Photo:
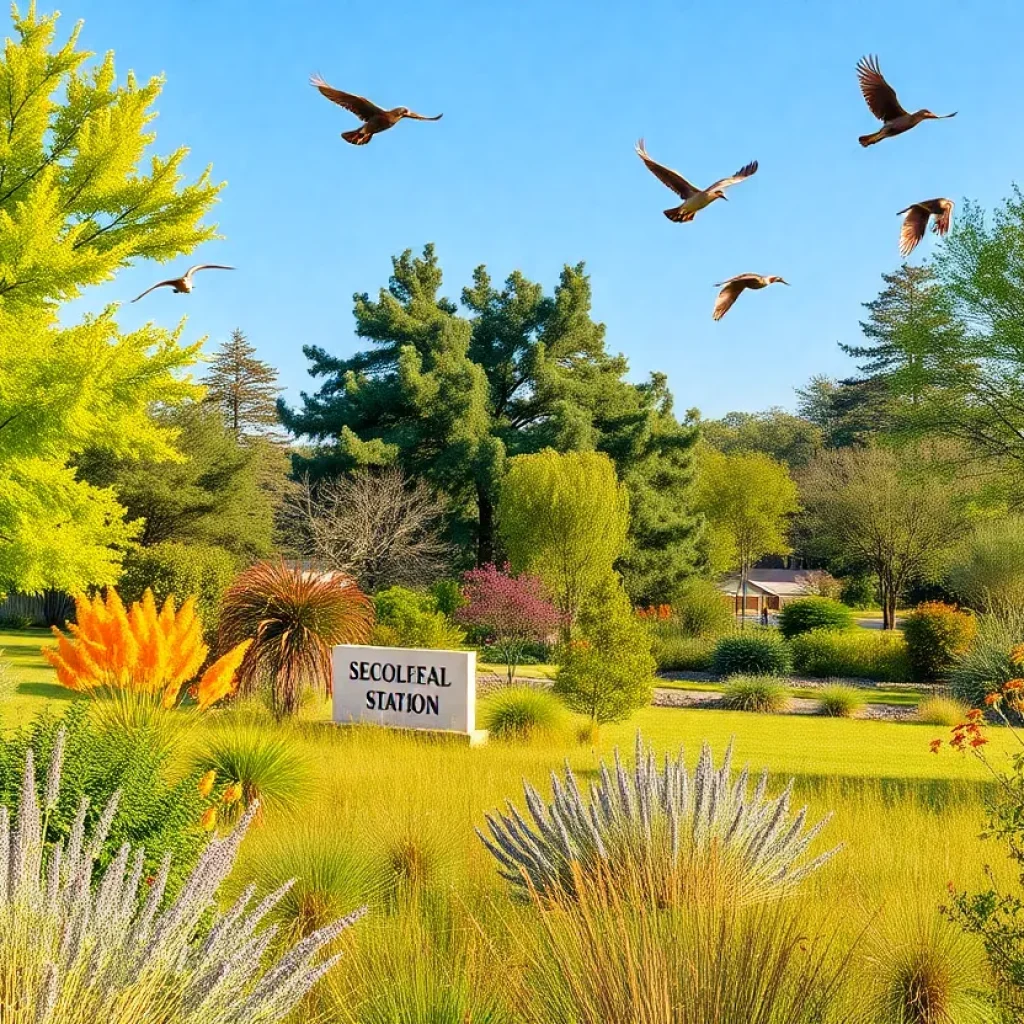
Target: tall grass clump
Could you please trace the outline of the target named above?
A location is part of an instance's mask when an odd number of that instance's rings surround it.
[[[854,687],[832,684],[822,688],[819,696],[818,709],[824,716],[850,718],[866,704],[864,692]]]
[[[868,951],[865,974],[871,993],[869,1019],[875,1024],[996,1024],[1003,1019],[984,990],[985,966],[977,945],[936,914],[923,921],[920,915],[899,916],[899,923],[884,922],[873,930],[873,949]],[[898,915],[890,914],[890,921],[895,922]]]
[[[734,675],[727,680],[721,700],[723,706],[731,710],[765,713],[779,713],[787,708],[790,698],[788,688],[775,676],[753,675]]]
[[[505,740],[527,742],[535,739],[555,737],[567,727],[568,717],[567,710],[558,697],[546,689],[528,686],[517,686],[496,691],[481,702],[478,718],[480,727],[487,730],[493,737]]]
[[[854,627],[853,614],[849,607],[837,600],[820,596],[810,596],[792,601],[783,607],[779,615],[779,631],[788,639],[815,629],[828,629],[838,631],[850,630]]]
[[[913,676],[904,637],[899,631],[855,629],[849,631],[815,630],[795,636],[791,642],[794,671],[798,674],[821,678],[857,678],[888,682],[910,682]]]
[[[649,623],[652,640],[652,654],[655,659],[658,671],[690,671],[705,672],[710,670],[713,652],[716,642],[714,638],[686,636],[677,622],[670,619],[663,621],[653,621]]]
[[[163,900],[171,859],[166,859],[156,877],[145,878],[142,851],[125,844],[97,878],[96,859],[118,810],[118,794],[107,803],[94,828],[86,830],[87,802],[83,801],[68,837],[49,846],[44,839],[47,818],[59,801],[64,738],[57,737],[41,799],[37,790],[32,752],[27,755],[16,822],[0,807],[0,1009],[5,1024],[214,1024],[282,1021],[337,959],[322,953],[362,912],[330,922],[298,946],[272,953],[275,929],[262,926],[267,915],[285,894],[285,887],[253,906],[254,888],[248,888],[226,913],[216,913],[216,896],[230,870],[256,808],[252,809],[232,832],[208,845],[176,899]]]
[[[240,787],[236,799],[225,802],[221,809],[221,816],[230,821],[258,801],[262,813],[292,810],[297,806],[309,777],[308,766],[287,736],[275,731],[273,727],[253,724],[236,724],[206,734],[203,738],[203,749],[194,755],[193,766],[197,773],[215,772],[218,783]]]
[[[665,904],[685,900],[713,874],[740,901],[770,898],[786,892],[830,858],[835,850],[810,858],[808,850],[829,819],[805,829],[807,809],[791,814],[792,783],[777,797],[769,798],[767,770],[751,793],[747,768],[733,778],[730,746],[718,768],[706,743],[692,772],[687,768],[682,753],[658,767],[653,750],[646,750],[638,733],[634,771],[625,770],[616,748],[613,768],[602,762],[587,801],[568,765],[563,780],[552,773],[553,802],[548,806],[530,783],[523,783],[530,823],[510,801],[506,812],[486,815],[489,836],[478,829],[477,834],[500,865],[500,874],[522,893],[575,894],[582,878],[641,879],[643,890]]]
[[[1011,662],[1011,651],[1024,641],[1024,607],[999,614],[979,615],[977,636],[969,648],[955,659],[949,673],[950,690],[955,697],[973,707],[981,707],[987,694],[1001,689],[1007,682],[1024,674],[1024,668]]]
[[[835,955],[827,940],[809,935],[801,918],[783,904],[746,908],[698,899],[686,907],[663,907],[652,899],[638,903],[618,896],[618,887],[606,878],[586,881],[575,899],[535,900],[538,924],[516,928],[525,964],[518,1001],[529,1024],[635,1022],[647,1024],[815,1024],[850,1020],[843,1012],[846,958]]]
[[[722,637],[717,643],[712,654],[712,671],[715,675],[726,677],[738,674],[773,675],[783,675],[790,669],[790,652],[785,640],[774,630],[751,630]]]
[[[331,684],[331,649],[338,644],[367,642],[373,622],[373,605],[350,577],[338,572],[317,572],[287,565],[283,561],[256,563],[240,575],[223,596],[219,630],[219,643],[224,649],[245,641],[252,641],[237,673],[242,694],[250,694],[267,685],[272,706],[277,715],[294,715],[299,709],[302,692],[308,688],[329,695]]]
[[[916,720],[923,723],[943,727],[953,727],[965,721],[970,709],[968,705],[952,697],[934,696],[923,700],[917,705]]]

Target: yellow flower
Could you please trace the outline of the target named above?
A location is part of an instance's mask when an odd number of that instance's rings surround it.
[[[197,692],[199,710],[204,710],[224,697],[233,693],[236,687],[236,673],[252,641],[246,640],[221,657],[209,667],[200,680]]]
[[[198,784],[198,791],[204,797],[209,797],[215,784],[216,778],[216,771],[210,770],[203,775]]]
[[[200,826],[207,831],[211,831],[215,828],[217,820],[217,812],[215,808],[209,807],[204,812],[200,819]]]
[[[1024,643],[1014,645],[1009,654],[1009,659],[1012,664],[1019,667],[1024,666]]]
[[[225,790],[223,796],[223,800],[225,804],[232,804],[238,801],[242,795],[242,787],[240,783],[236,782],[228,786]]]

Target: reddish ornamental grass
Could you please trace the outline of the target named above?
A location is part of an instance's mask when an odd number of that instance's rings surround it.
[[[241,574],[223,596],[218,642],[226,649],[248,638],[253,641],[238,671],[239,687],[243,693],[254,693],[261,684],[269,685],[273,710],[280,716],[296,713],[304,686],[329,694],[331,690],[331,648],[338,644],[367,642],[373,625],[373,604],[350,577],[340,572],[316,572],[286,565],[283,561],[258,563]]]

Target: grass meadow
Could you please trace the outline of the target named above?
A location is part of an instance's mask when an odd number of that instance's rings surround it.
[[[584,782],[617,745],[630,761],[637,728],[659,753],[684,748],[692,759],[706,740],[718,755],[733,742],[735,764],[768,769],[777,788],[794,777],[796,803],[809,805],[812,821],[832,811],[834,818],[817,843],[821,851],[841,842],[843,850],[793,896],[806,914],[808,928],[825,930],[843,944],[870,928],[877,935],[914,921],[931,928],[950,882],[965,888],[983,885],[982,864],[990,864],[997,878],[1010,881],[1013,873],[1000,848],[979,839],[991,780],[974,757],[929,751],[929,741],[946,731],[929,725],[650,707],[626,723],[603,727],[595,745],[580,742],[575,731],[528,744],[493,742],[474,750],[460,743],[368,727],[336,728],[328,723],[328,706],[317,701],[293,724],[280,725],[252,710],[215,711],[180,736],[182,766],[218,732],[247,722],[282,738],[301,761],[301,783],[291,807],[270,809],[245,840],[234,877],[238,887],[256,876],[265,888],[294,874],[306,875],[295,891],[292,918],[314,923],[367,901],[372,911],[347,940],[352,948],[308,1012],[325,1012],[327,1020],[395,1021],[404,1019],[387,998],[423,1006],[421,1019],[505,1021],[507,1010],[528,999],[529,971],[510,968],[520,954],[521,914],[474,831],[487,811],[522,801],[522,780],[528,779],[547,793],[547,776],[567,762]],[[55,686],[37,652],[45,634],[0,634],[8,675],[3,684],[1,728],[14,728],[68,695]],[[994,729],[989,753],[995,763],[1010,753],[1012,737]],[[454,1000],[452,1015],[426,1016],[437,1000]]]

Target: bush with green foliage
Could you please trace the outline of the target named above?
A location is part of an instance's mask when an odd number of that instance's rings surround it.
[[[923,700],[917,705],[916,720],[922,723],[937,726],[951,728],[965,721],[970,708],[967,704],[952,697],[934,696]]]
[[[862,610],[877,607],[878,603],[877,587],[873,579],[870,575],[857,574],[841,579],[841,599],[844,604],[854,609]]]
[[[789,689],[774,675],[748,675],[738,674],[727,679],[721,700],[723,706],[730,710],[764,713],[778,713],[787,709],[790,699]]]
[[[49,842],[49,817],[66,799],[61,791],[61,759],[66,734],[55,732],[49,758],[36,764],[33,750],[28,748],[11,825],[6,806],[0,810],[0,977],[4,1024],[157,1024],[229,1024],[244,1021],[272,1024],[285,1018],[341,956],[327,954],[340,934],[364,913],[360,910],[327,923],[300,945],[272,950],[276,929],[263,927],[265,918],[288,890],[285,886],[254,905],[255,886],[248,888],[230,908],[218,913],[217,898],[256,810],[255,806],[232,833],[207,846],[175,898],[165,898],[172,865],[170,854],[152,874],[147,871],[144,852],[125,843],[105,866],[97,859],[98,852],[111,849],[110,831],[117,826],[118,790],[89,817],[88,797],[80,799],[69,834]]]
[[[454,617],[456,613],[466,602],[461,581],[454,579],[444,579],[436,582],[430,587],[430,593],[434,600],[438,611],[450,618]]]
[[[610,577],[597,589],[594,600],[583,609],[577,622],[577,635],[561,649],[558,673],[554,683],[554,690],[571,710],[586,716],[598,724],[623,720],[650,702],[656,664],[651,652],[651,637],[646,625],[636,617],[625,592],[616,577]]]
[[[652,638],[652,652],[659,672],[678,671],[710,672],[713,651],[717,641],[711,637],[693,637],[684,635],[678,624],[673,619],[662,622],[655,621],[648,624]]]
[[[673,615],[684,636],[695,638],[711,638],[730,632],[734,629],[734,617],[731,605],[715,583],[701,579],[692,579],[683,586],[672,602]]]
[[[976,611],[999,613],[1009,612],[1024,606],[1024,516],[1014,516],[1006,519],[979,523],[972,534],[954,552],[946,571],[945,582],[949,589]]]
[[[0,630],[21,631],[25,631],[31,628],[35,625],[35,621],[32,615],[26,612],[20,611],[8,611],[0,614]]]
[[[568,717],[565,706],[550,690],[527,686],[501,688],[488,695],[479,705],[477,724],[496,738],[515,741],[529,741],[540,738],[553,738],[566,728]]]
[[[910,682],[913,676],[903,635],[898,631],[858,629],[842,632],[820,629],[795,636],[791,642],[794,673],[819,678],[856,678],[888,682]]]
[[[378,592],[372,597],[377,619],[370,642],[379,646],[437,649],[460,649],[466,642],[466,633],[439,609],[437,598],[431,594],[418,592],[404,587],[394,586]]]
[[[785,605],[779,615],[779,630],[788,639],[815,629],[830,629],[838,631],[851,629],[854,625],[853,616],[850,608],[840,602],[826,597],[811,596],[797,599]]]
[[[501,866],[500,874],[522,893],[572,897],[587,878],[627,889],[635,880],[652,895],[671,903],[693,899],[693,886],[709,885],[713,871],[736,901],[755,901],[782,895],[831,857],[834,851],[808,857],[809,846],[827,823],[827,818],[805,831],[806,808],[791,816],[792,783],[776,798],[767,797],[767,769],[751,794],[746,770],[736,779],[731,772],[731,746],[717,768],[709,746],[704,744],[694,771],[688,769],[681,750],[677,758],[660,763],[653,749],[646,749],[637,734],[634,770],[626,770],[616,748],[613,767],[602,763],[588,800],[568,765],[563,782],[552,773],[553,799],[550,806],[528,782],[523,784],[531,824],[514,808],[485,816],[490,836],[476,832]]]
[[[1000,689],[1010,680],[1024,675],[1020,666],[1014,665],[1010,659],[1010,651],[1024,641],[1024,609],[1016,609],[1002,614],[985,614],[978,617],[977,636],[969,648],[955,659],[949,673],[949,686],[954,697],[972,707],[981,707],[987,694]]]
[[[957,658],[967,652],[977,633],[977,621],[973,615],[939,601],[921,603],[904,621],[903,632],[907,645],[908,655],[916,681],[931,682],[945,678]]]
[[[126,555],[118,591],[126,605],[141,600],[147,588],[152,590],[158,605],[162,605],[168,596],[174,596],[179,605],[189,596],[196,596],[198,611],[207,635],[215,634],[220,601],[240,568],[237,558],[224,548],[208,544],[169,541],[148,547],[135,548]]]
[[[711,671],[717,676],[726,677],[738,674],[771,675],[782,675],[789,671],[791,661],[789,648],[785,640],[774,630],[760,630],[752,629],[723,637],[716,643],[712,656]]]
[[[865,692],[855,687],[833,684],[825,686],[821,689],[819,698],[818,709],[821,714],[830,717],[837,717],[850,718],[866,704]]]
[[[156,875],[165,856],[173,857],[169,886],[175,892],[196,862],[208,839],[199,823],[207,802],[197,789],[198,771],[172,782],[170,772],[172,751],[158,733],[159,725],[152,721],[135,728],[111,728],[98,721],[90,702],[73,703],[60,718],[46,712],[12,734],[0,736],[0,806],[14,810],[19,798],[20,784],[28,749],[36,751],[40,786],[46,781],[43,766],[49,761],[59,730],[64,730],[64,780],[59,801],[47,818],[47,841],[68,840],[82,799],[89,801],[86,825],[92,827],[115,791],[120,792],[119,812],[97,861],[102,868],[111,862],[123,842],[145,851],[145,869]]]

